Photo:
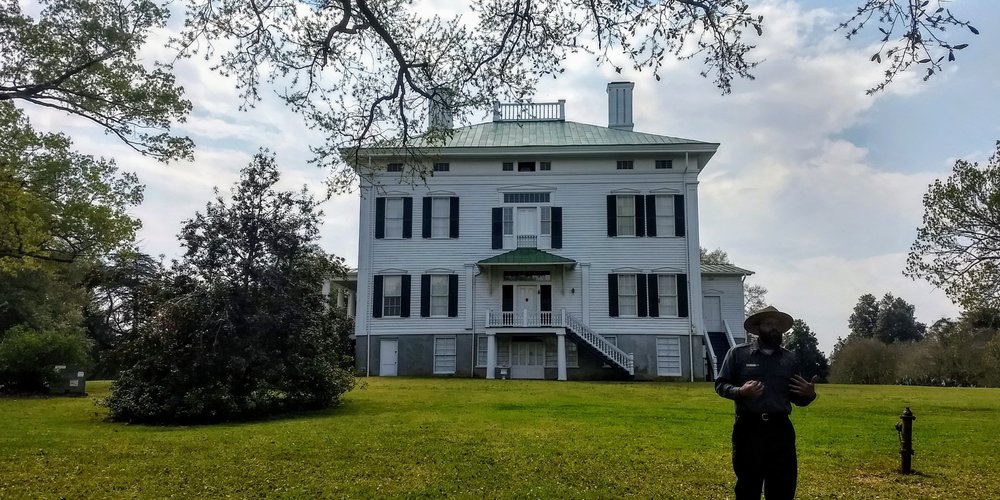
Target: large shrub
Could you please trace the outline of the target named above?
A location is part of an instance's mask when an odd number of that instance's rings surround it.
[[[279,176],[272,157],[259,153],[243,172],[229,205],[221,197],[186,223],[180,238],[187,251],[182,261],[175,263],[164,281],[156,317],[123,343],[119,351],[122,369],[106,402],[113,420],[159,423],[208,422],[259,417],[287,411],[322,408],[338,403],[340,396],[354,384],[352,366],[344,339],[342,310],[329,307],[321,292],[324,279],[345,271],[341,260],[325,254],[313,242],[319,234],[317,205],[308,195],[273,190]]]
[[[838,350],[830,369],[830,381],[834,383],[865,384],[892,384],[895,380],[896,357],[894,350],[889,346],[875,339],[863,338],[850,338]]]
[[[0,335],[0,393],[46,393],[50,385],[56,381],[55,366],[60,365],[80,367],[87,364],[88,340],[81,334],[74,331],[44,330],[35,330],[19,325]]]

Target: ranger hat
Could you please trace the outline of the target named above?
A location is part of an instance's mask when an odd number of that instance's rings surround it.
[[[769,317],[774,318],[777,323],[777,327],[780,332],[784,332],[790,329],[793,323],[793,318],[788,314],[780,311],[773,306],[769,306],[756,312],[747,318],[744,323],[744,328],[748,333],[759,334],[759,326],[760,322]]]

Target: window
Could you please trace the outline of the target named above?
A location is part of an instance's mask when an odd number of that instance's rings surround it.
[[[446,172],[450,170],[450,164],[445,162],[439,162],[433,164],[433,171],[436,172]]]
[[[550,171],[551,169],[551,162],[545,161],[539,163],[539,169],[542,171]]]
[[[517,164],[517,172],[535,172],[535,162],[531,161],[518,161]]]
[[[675,235],[675,212],[674,197],[671,195],[655,195],[656,231],[657,236],[671,236]]]
[[[633,236],[636,234],[635,219],[635,197],[632,195],[620,195],[616,197],[617,236]]]
[[[433,317],[448,317],[449,293],[449,275],[432,275],[430,278],[430,315]]]
[[[503,235],[513,235],[513,207],[503,207]]]
[[[395,276],[387,276],[383,276],[383,317],[401,317],[402,295],[402,277],[397,275]]]
[[[655,160],[655,169],[671,169],[672,167],[672,160]]]
[[[558,367],[558,337],[554,336],[544,336],[545,352],[545,359],[544,363],[545,367],[550,368]]]
[[[577,368],[579,365],[578,353],[577,344],[567,338],[565,343],[566,343],[566,360],[567,367],[573,368]]]
[[[386,168],[387,172],[402,172],[403,170],[403,164],[401,163],[389,163]]]
[[[497,367],[510,367],[510,354],[511,344],[509,336],[504,337],[500,336],[496,336],[497,356]]]
[[[486,367],[488,360],[488,336],[484,335],[478,335],[477,338],[477,358],[476,367]]]
[[[435,374],[454,374],[456,370],[457,341],[455,337],[434,337],[434,363],[433,370]]]
[[[386,198],[385,205],[385,238],[402,238],[403,232],[404,212],[403,207],[404,203],[402,198]]]
[[[657,375],[662,376],[679,376],[682,374],[681,367],[680,340],[676,337],[657,337],[656,342],[657,366]]]
[[[513,162],[503,162],[502,165],[502,170],[505,171],[513,171]]]
[[[620,316],[637,316],[637,280],[635,274],[618,274],[618,303]]]
[[[629,170],[633,169],[634,165],[633,160],[618,160],[616,165],[617,170]]]
[[[658,303],[659,317],[678,316],[677,305],[677,284],[676,275],[661,274],[657,276],[658,281],[657,285],[658,291]]]
[[[450,237],[450,198],[446,197],[436,197],[432,199],[431,212],[431,238],[446,238]]]
[[[551,213],[551,207],[547,206],[543,206],[541,209],[541,221],[540,234],[545,235],[551,235],[551,224],[552,220]]]
[[[503,196],[504,203],[546,203],[550,202],[550,192],[512,192],[510,193],[504,193]]]

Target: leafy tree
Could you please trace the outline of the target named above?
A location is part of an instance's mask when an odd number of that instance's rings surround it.
[[[429,101],[460,118],[473,109],[484,109],[496,100],[528,98],[540,79],[562,74],[568,54],[584,52],[619,72],[626,66],[652,72],[655,79],[668,59],[702,58],[703,76],[710,77],[724,94],[731,91],[734,78],[753,78],[754,46],[747,38],[763,34],[764,21],[747,0],[700,1],[696,0],[478,0],[468,3],[476,23],[465,23],[461,18],[427,14],[424,5],[402,0],[342,0],[334,2],[246,2],[242,0],[188,0],[186,30],[175,42],[186,55],[203,46],[207,56],[219,56],[219,71],[234,76],[248,106],[258,101],[262,84],[278,82],[284,90],[280,97],[329,139],[315,149],[317,162],[334,167],[333,186],[349,187],[357,174],[368,176],[369,171],[345,168],[360,148],[373,144],[404,149],[414,158],[416,138],[431,128],[425,119]],[[912,65],[928,68],[928,76],[940,70],[946,56],[950,62],[966,44],[943,39],[945,29],[960,27],[977,34],[973,26],[922,0],[864,1],[855,15],[840,25],[849,39],[877,26],[883,41],[872,61],[888,64],[884,81],[869,91],[877,92]],[[413,178],[427,174],[420,162],[409,161]],[[446,134],[430,134],[432,144]],[[959,38],[967,32],[948,31]],[[349,150],[342,161],[341,147]],[[215,44],[225,41],[225,50]]]
[[[849,323],[850,335],[861,338],[874,338],[879,308],[876,297],[871,294],[865,294],[860,297],[849,319]]]
[[[54,369],[58,365],[79,367],[87,365],[87,340],[76,330],[33,330],[23,326],[17,326],[0,334],[0,393],[44,393],[55,380],[56,374]]]
[[[128,214],[128,208],[142,202],[142,187],[133,173],[119,174],[113,161],[98,159],[72,151],[69,139],[63,135],[38,133],[31,128],[22,112],[8,102],[0,102],[0,157],[0,270],[37,265],[42,262],[69,263],[81,258],[97,259],[130,243],[141,222]]]
[[[888,293],[879,301],[878,313],[876,319],[875,332],[875,338],[885,343],[919,341],[926,330],[926,326],[915,319],[914,315],[915,307],[904,300]]]
[[[172,120],[182,121],[191,108],[190,103],[182,98],[182,89],[176,85],[168,68],[158,63],[150,70],[138,62],[137,52],[144,45],[151,30],[164,27],[169,14],[167,7],[147,0],[39,0],[43,8],[36,20],[23,13],[18,0],[0,0],[0,66],[0,106],[8,107],[13,102],[59,110],[86,118],[141,153],[163,160],[191,158],[193,144],[188,138],[169,135]]]
[[[909,254],[905,274],[915,279],[920,278],[943,290],[953,300],[967,309],[1000,308],[1000,201],[1000,140],[986,166],[960,159],[956,161],[952,174],[946,179],[933,181],[923,199],[924,211],[923,220]]]
[[[765,299],[768,290],[760,284],[754,284],[744,281],[744,305],[745,313],[747,316],[768,306]],[[728,254],[720,248],[710,251],[702,247],[700,251],[701,264],[733,265],[729,258]]]
[[[345,272],[342,260],[326,254],[316,245],[320,216],[313,198],[309,194],[277,191],[278,171],[272,155],[260,152],[243,171],[229,203],[220,196],[184,224],[180,237],[186,253],[166,274],[158,314],[121,344],[123,367],[106,402],[113,420],[170,423],[205,422],[257,417],[286,411],[321,408],[336,404],[342,394],[353,386],[353,369],[345,341],[343,309],[327,307],[330,298],[321,296],[323,280]]]
[[[830,368],[830,381],[836,383],[861,384],[889,384],[895,381],[896,359],[893,349],[889,346],[875,339],[861,338],[851,338],[844,342],[834,358]]]
[[[817,376],[820,381],[825,381],[829,373],[829,366],[826,357],[818,348],[818,340],[807,324],[803,320],[797,319],[793,323],[792,329],[784,334],[783,344],[785,348],[795,353],[798,361],[798,371],[804,378],[809,379],[813,376]]]

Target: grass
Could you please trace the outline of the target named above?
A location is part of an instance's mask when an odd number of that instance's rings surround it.
[[[611,383],[418,379],[367,379],[336,409],[253,423],[182,427],[132,426],[108,423],[94,400],[107,394],[108,382],[87,383],[90,397],[0,399],[0,498],[45,497],[359,497],[565,497],[730,498],[734,479],[729,464],[732,404],[714,395],[709,384]],[[1000,414],[1000,389],[951,389],[915,387],[822,385],[817,402],[792,414],[799,435],[799,498],[1000,498],[1000,474],[996,473],[1000,444],[996,421]],[[893,426],[905,405],[915,412],[916,475],[898,475],[899,443]]]

